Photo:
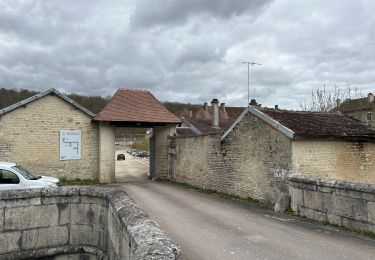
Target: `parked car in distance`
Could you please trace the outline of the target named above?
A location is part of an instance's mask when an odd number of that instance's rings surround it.
[[[34,188],[38,188],[53,187],[62,186],[62,184],[58,178],[46,176],[34,176],[32,173],[21,166],[15,163],[7,162],[0,162],[0,190],[21,189]]]
[[[125,154],[124,154],[121,153],[117,155],[117,160],[125,160]]]

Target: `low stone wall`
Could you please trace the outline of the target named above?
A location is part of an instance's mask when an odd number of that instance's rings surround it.
[[[0,259],[36,259],[48,257],[50,259],[177,259],[180,254],[180,249],[128,196],[125,192],[109,188],[95,187],[72,187],[47,188],[45,189],[0,191]]]
[[[315,178],[303,176],[293,176],[289,178],[289,190],[291,197],[291,204],[292,210],[305,217],[316,220],[350,228],[361,231],[368,231],[375,232],[375,185],[355,183],[343,181]]]

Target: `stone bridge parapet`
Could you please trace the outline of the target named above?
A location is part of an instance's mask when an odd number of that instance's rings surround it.
[[[70,186],[57,188],[25,190],[0,191],[0,259],[36,259],[48,257],[50,259],[176,259],[180,254],[180,248],[160,229],[158,225],[145,214],[125,192],[109,188],[81,186]]]
[[[289,190],[291,197],[291,204],[292,210],[305,217],[323,222],[326,222],[360,231],[371,232],[375,233],[375,185],[371,184],[363,184],[337,180],[317,178],[296,175],[289,177]]]

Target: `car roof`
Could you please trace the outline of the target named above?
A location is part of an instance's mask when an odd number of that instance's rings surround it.
[[[10,168],[13,167],[17,165],[16,163],[8,162],[1,162],[0,160],[0,167]]]

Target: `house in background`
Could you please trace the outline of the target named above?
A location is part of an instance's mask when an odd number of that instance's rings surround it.
[[[375,128],[375,101],[374,94],[370,93],[369,93],[367,97],[355,99],[350,99],[343,102],[342,103],[338,102],[338,104],[334,111],[338,111],[343,113],[358,120],[366,123],[370,126],[374,128]]]
[[[245,109],[244,107],[226,107],[224,102],[219,105],[219,101],[216,99],[212,99],[210,107],[206,101],[200,108],[195,111],[189,111],[181,117],[183,123],[176,131],[178,136],[194,136],[198,135],[221,134],[225,133]]]
[[[375,183],[375,131],[360,121],[336,112],[325,113],[319,112],[304,112],[265,108],[259,106],[251,106],[242,109],[237,118],[228,118],[221,116],[218,101],[214,99],[210,109],[199,110],[193,118],[183,118],[184,126],[176,131],[177,135],[174,139],[170,151],[171,158],[170,163],[170,176],[174,176],[175,181],[189,183],[202,188],[215,190],[244,197],[250,197],[273,205],[281,193],[287,193],[287,175],[295,174],[368,183]],[[204,117],[199,118],[202,114],[206,116],[210,115],[211,119]]]

